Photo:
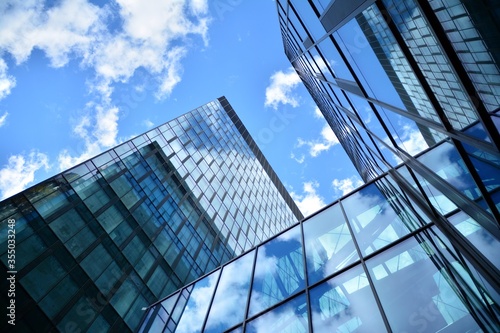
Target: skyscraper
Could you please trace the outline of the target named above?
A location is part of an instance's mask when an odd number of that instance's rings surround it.
[[[337,1],[278,1],[277,5],[282,35],[286,54],[325,117],[365,181],[375,179],[387,172],[394,182],[422,208],[431,212],[436,224],[477,268],[484,271],[492,283],[499,280],[499,267],[486,258],[477,247],[467,241],[467,231],[454,227],[451,221],[458,216],[465,216],[474,221],[485,233],[500,240],[500,146],[499,121],[500,91],[499,48],[500,28],[498,24],[499,2],[451,1],[391,1]]]
[[[500,5],[497,1],[387,0],[277,0],[277,7],[285,53],[366,183],[363,187],[333,203],[324,209],[219,269],[148,308],[140,331],[194,332],[500,332],[500,133],[500,62]]]
[[[297,207],[226,99],[221,97],[101,154],[71,169],[61,173],[0,203],[3,268],[13,276],[15,295],[1,293],[6,305],[15,302],[15,328],[22,332],[58,330],[64,332],[91,331],[100,332],[111,330],[123,332],[136,329],[143,313],[141,309],[205,274],[299,220],[303,217]],[[15,260],[11,261],[8,243],[9,228],[15,230]],[[3,279],[2,290],[10,290],[11,281]]]

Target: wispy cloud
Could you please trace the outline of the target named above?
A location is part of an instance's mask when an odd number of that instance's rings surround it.
[[[351,176],[353,177],[342,179],[335,179],[332,181],[332,185],[335,191],[336,192],[343,196],[351,192],[355,189],[364,184],[357,176]]]
[[[10,113],[6,112],[1,116],[0,117],[0,127],[4,126],[6,122],[7,117],[9,114]]]
[[[300,155],[300,157],[297,157],[293,152],[290,154],[290,158],[294,159],[297,163],[301,164],[304,163],[305,159],[305,155],[303,154]]]
[[[16,81],[15,78],[7,74],[7,66],[4,60],[0,58],[0,100],[4,98],[8,95],[10,94],[12,88],[16,85]],[[1,32],[0,35],[1,37]]]
[[[316,181],[312,181],[303,183],[303,189],[302,194],[296,193],[295,191],[289,192],[292,198],[300,209],[304,216],[307,216],[317,211],[326,205],[325,204],[324,200],[316,191],[319,185]]]
[[[318,107],[316,106],[314,110],[314,117],[318,119],[324,119],[324,117],[322,113]]]
[[[47,170],[49,167],[49,160],[46,154],[34,151],[33,151],[26,155],[19,154],[11,156],[8,160],[8,164],[3,166],[0,170],[0,192],[1,196],[0,200],[2,200],[24,190],[28,185],[34,181],[34,175],[36,171],[42,168]]]
[[[147,119],[143,121],[143,125],[147,128],[151,128],[155,125],[154,124],[151,120]]]
[[[265,96],[266,94],[265,106],[270,107],[277,109],[280,104],[289,105],[293,107],[298,107],[299,105],[298,97],[293,94],[293,91],[298,85],[301,81],[298,75],[293,68],[289,68],[286,72],[281,71],[275,72],[270,78],[270,85],[266,89]]]
[[[309,141],[301,139],[303,138],[298,138],[297,143],[297,147],[308,146],[309,148],[309,153],[311,157],[317,157],[322,151],[328,151],[332,147],[339,143],[339,142],[333,131],[331,129],[327,123],[323,128],[320,133],[320,138],[315,140],[311,140]]]

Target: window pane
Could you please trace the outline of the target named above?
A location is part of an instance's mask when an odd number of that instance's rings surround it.
[[[396,332],[436,332],[449,331],[476,332],[481,330],[469,313],[471,297],[478,298],[464,291],[466,286],[457,280],[458,275],[453,274],[456,265],[450,262],[443,254],[446,249],[436,249],[433,245],[435,240],[429,241],[429,233],[423,233],[402,243],[367,261],[368,269],[392,329]]]
[[[220,270],[208,276],[197,282],[191,292],[183,313],[176,330],[174,331],[177,333],[191,333],[200,332],[210,304],[220,271]]]
[[[250,311],[250,315],[255,314],[298,292],[304,288],[304,279],[303,256],[301,242],[301,235],[299,225],[260,247],[259,247],[251,298]]]
[[[349,264],[359,259],[352,238],[340,207],[341,206],[337,204],[304,222],[303,226],[304,230],[305,246],[309,283],[313,283],[345,267]]]
[[[369,284],[366,274],[360,265],[335,277],[313,289],[310,293],[313,327],[315,333],[325,332],[386,332],[384,323]]]
[[[251,333],[269,332],[278,333],[295,333],[308,332],[307,307],[305,293],[284,304],[252,321],[247,325],[246,332]]]
[[[221,332],[243,321],[245,313],[251,277],[255,254],[255,251],[253,251],[224,267],[209,315],[204,332],[209,333]]]
[[[391,194],[383,187],[391,184],[376,182],[341,201],[358,242],[361,250],[365,256],[389,244],[410,232],[408,228],[413,229],[419,224],[414,215],[407,211],[403,211],[401,205],[397,205],[393,200],[399,199],[395,196],[391,196],[390,201],[385,198]],[[383,195],[380,189],[385,190]],[[393,209],[397,208],[399,214]]]

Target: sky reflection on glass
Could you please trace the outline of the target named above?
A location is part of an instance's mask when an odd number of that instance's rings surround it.
[[[348,227],[339,204],[337,204],[305,221],[303,225],[304,230],[305,246],[309,283],[313,283],[345,267],[349,264],[359,259]]]
[[[199,281],[195,284],[178,325],[175,331],[177,333],[191,333],[200,332],[207,312],[220,271],[220,269]]]
[[[343,200],[342,203],[349,221],[351,224],[361,250],[365,255],[369,254],[387,245],[408,233],[408,229],[398,217],[396,213],[374,183],[366,187]]]
[[[308,332],[307,306],[305,294],[298,296],[284,304],[248,323],[246,330],[247,333],[267,333],[271,332],[276,333],[304,333]]]
[[[243,321],[249,292],[249,287],[255,254],[254,250],[235,261],[224,267],[210,311],[204,332],[211,333],[221,332],[238,323]]]
[[[252,315],[269,307],[301,290],[305,287],[302,249],[301,240],[300,226],[296,226],[283,234],[259,247],[252,291],[249,315]]]
[[[360,265],[335,277],[311,290],[309,299],[314,300],[311,304],[313,325],[313,329],[315,333],[343,332],[386,332],[385,327],[369,285],[368,278]]]
[[[456,291],[457,286],[450,280],[446,269],[439,259],[433,256],[438,256],[430,242],[412,238],[396,246],[367,261],[367,266],[372,277],[374,285],[390,324],[394,332],[438,332],[459,320],[463,331],[479,332],[479,328],[473,319]]]

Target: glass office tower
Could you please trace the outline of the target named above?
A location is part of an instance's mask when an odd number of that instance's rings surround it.
[[[47,331],[76,332],[135,331],[143,314],[141,309],[205,274],[303,218],[297,207],[226,99],[221,97],[35,186],[0,203],[2,268],[15,276],[16,327],[5,325],[20,332],[42,332]],[[15,229],[15,262],[8,261],[8,229]],[[11,282],[3,278],[1,290],[8,290]],[[11,301],[6,291],[1,296],[6,304]]]
[[[476,243],[475,230],[458,226],[457,220],[470,221],[485,239],[500,240],[500,63],[500,5],[499,1],[439,0],[360,0],[312,1],[280,0],[276,4],[286,54],[364,180],[369,181],[386,174],[413,202],[428,215],[454,248],[499,292],[500,265]],[[395,211],[401,209],[391,202]]]

